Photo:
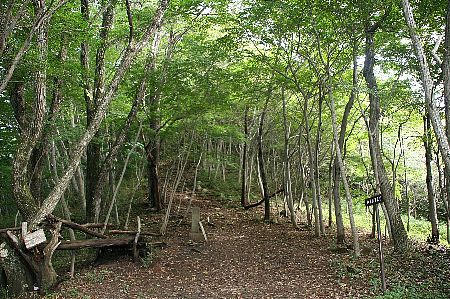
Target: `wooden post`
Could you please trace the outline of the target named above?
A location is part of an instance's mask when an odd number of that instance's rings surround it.
[[[204,238],[204,241],[207,242],[207,238],[205,230],[201,221],[199,221],[199,226],[201,230],[202,234]]]
[[[192,210],[192,218],[191,231],[189,236],[192,241],[197,242],[202,242],[203,240],[203,235],[201,231],[200,230],[200,224],[199,226],[200,218],[200,208],[198,207],[192,207],[191,212]]]
[[[27,222],[22,222],[21,225],[21,230],[22,238],[26,238],[25,237],[28,233],[28,227]]]
[[[377,229],[378,242],[378,246],[380,265],[380,269],[381,287],[383,294],[385,293],[386,289],[386,281],[385,276],[384,259],[382,245],[381,234],[380,221],[379,210],[378,205],[382,203],[383,202],[383,198],[381,194],[379,194],[366,199],[365,202],[366,207],[373,206],[374,206],[374,210]]]
[[[139,251],[137,250],[137,246],[138,240],[140,236],[141,230],[141,223],[140,218],[141,217],[137,216],[137,232],[134,239],[133,248],[133,256],[134,262],[137,262],[139,257]]]
[[[386,289],[385,269],[384,268],[384,259],[382,247],[381,233],[380,222],[380,218],[379,213],[378,204],[375,204],[375,208],[377,227],[377,231],[378,241],[379,249],[378,247],[379,252],[380,266],[381,286],[383,293],[385,293]]]

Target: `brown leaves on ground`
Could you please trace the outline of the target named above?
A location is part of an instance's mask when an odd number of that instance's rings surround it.
[[[314,238],[312,232],[305,228],[296,231],[286,220],[278,224],[265,224],[262,220],[262,210],[244,211],[239,207],[227,208],[215,201],[203,199],[193,201],[193,205],[201,207],[201,215],[208,237],[208,244],[194,244],[189,241],[190,219],[185,219],[180,226],[177,218],[169,224],[168,233],[164,239],[168,246],[160,250],[155,250],[144,259],[142,264],[135,264],[130,257],[120,257],[94,267],[79,270],[74,279],[62,283],[58,291],[53,294],[53,298],[230,298],[364,298],[380,293],[377,287],[378,275],[378,265],[376,248],[377,242],[361,235],[364,248],[362,258],[356,261],[348,250],[343,253],[334,246],[332,233],[323,238]],[[158,231],[158,225],[161,215],[140,215],[147,230]],[[395,263],[395,257],[390,257],[386,258],[392,261],[388,269],[388,280],[397,273],[401,266]],[[207,225],[207,216],[214,225]]]

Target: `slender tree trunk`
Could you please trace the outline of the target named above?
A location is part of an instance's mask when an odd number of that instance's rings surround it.
[[[167,69],[167,64],[171,61],[172,57],[173,49],[178,39],[171,33],[169,38],[168,47],[165,57],[165,64],[161,72],[162,73],[159,82],[160,87],[153,90],[151,95],[147,103],[149,109],[154,115],[150,117],[150,128],[153,133],[146,147],[148,187],[148,197],[149,205],[157,211],[161,211],[163,204],[161,198],[159,187],[159,177],[158,173],[160,156],[161,142],[159,133],[160,125],[160,99],[162,94],[160,88],[166,83]],[[160,43],[161,35],[158,27],[158,31],[153,41],[151,54],[153,58],[152,70],[156,68],[156,61]]]
[[[339,139],[337,131],[337,126],[335,106],[332,90],[332,79],[330,74],[330,70],[328,67],[328,76],[329,84],[328,89],[332,119],[333,133],[334,141],[336,149],[336,154],[337,162],[340,172],[341,177],[344,187],[346,195],[349,216],[351,227],[353,241],[353,245],[356,257],[360,256],[360,251],[358,238],[358,234],[354,218],[353,211],[353,207],[352,198],[347,179],[345,165],[344,165],[341,151],[339,143]]]
[[[89,45],[87,40],[85,40],[81,43],[80,60],[82,76],[82,84],[84,99],[86,106],[86,114],[88,117],[88,122],[93,108],[92,87],[89,78],[89,70],[90,66],[89,61]],[[86,201],[87,194],[87,190],[93,185],[88,183],[83,185],[82,187],[80,183],[78,184],[79,190],[83,193],[84,199],[84,208],[83,212],[85,217],[85,222],[91,222],[94,220],[95,216],[94,204],[92,198]],[[86,25],[90,23],[89,8],[89,0],[81,0],[80,10],[83,20]],[[76,176],[79,182],[81,170],[78,166]],[[92,174],[92,172],[87,171],[87,178],[89,179]],[[90,164],[92,160],[92,156],[87,159],[87,164]],[[82,192],[81,187],[85,188]],[[91,167],[87,167],[88,169]]]
[[[106,52],[108,48],[110,31],[113,25],[115,10],[115,0],[107,1],[107,7],[103,14],[102,25],[99,36],[99,45],[96,54],[96,62],[94,86],[93,93],[93,97],[85,96],[87,116],[87,127],[92,121],[100,102],[104,96],[106,80],[105,71],[106,73]],[[88,145],[86,155],[87,159],[86,164],[86,183],[87,219],[88,222],[98,222],[101,208],[101,197],[94,198],[94,195],[99,179],[101,167],[101,140],[103,134],[100,129],[96,133],[93,139]]]
[[[176,193],[184,172],[187,162],[188,162],[191,148],[194,138],[193,133],[191,139],[191,140],[187,148],[184,146],[186,152],[185,157],[183,157],[184,153],[182,152],[179,156],[179,160],[177,170],[177,172],[172,190],[169,201],[167,207],[164,219],[163,218],[163,223],[160,230],[161,235],[164,236],[166,232],[170,214],[173,201],[175,194]]]
[[[35,34],[38,35],[38,31],[43,27],[48,26],[43,23],[48,23],[53,14],[67,1],[65,0],[60,0],[55,3],[55,1],[51,2],[53,5],[44,11],[39,11],[41,12],[35,14],[33,22],[27,35],[25,40],[21,45],[19,49],[15,54],[13,59],[10,61],[6,71],[2,72],[2,77],[0,77],[0,94],[3,93],[14,74],[15,70],[20,63],[22,59],[29,49],[33,43],[32,42]],[[25,1],[24,4],[28,3],[30,1]]]
[[[357,53],[358,47],[356,41],[353,47],[353,61],[352,90],[348,101],[345,108],[341,123],[338,144],[341,154],[343,151],[343,147],[350,113],[357,95],[358,79]],[[334,175],[333,194],[335,211],[336,225],[336,240],[337,244],[345,244],[345,235],[342,214],[341,208],[340,193],[340,175],[339,171],[340,169],[338,165],[337,154],[335,154],[334,167]]]
[[[101,202],[101,197],[103,193],[107,180],[108,174],[113,164],[114,160],[117,156],[129,132],[139,110],[142,104],[147,90],[148,82],[148,78],[144,75],[140,82],[138,90],[134,97],[133,101],[132,106],[129,112],[126,120],[124,124],[120,130],[103,163],[100,170],[97,182],[94,189],[93,194],[93,202]],[[145,67],[145,72],[148,72],[152,69],[148,66],[151,64],[147,63]]]
[[[286,107],[286,97],[284,87],[282,87],[283,114],[284,133],[284,165],[285,163],[284,172],[284,192],[286,200],[290,213],[290,217],[292,225],[297,229],[297,224],[296,217],[293,204],[291,177],[290,169],[289,152],[289,131],[290,129],[287,122]]]
[[[302,200],[305,204],[307,223],[308,227],[312,227],[312,218],[310,214],[310,210],[309,203],[307,196],[304,175],[304,171],[302,159],[302,148],[301,144],[302,134],[302,126],[300,126],[298,140],[298,174],[299,176],[301,197],[299,203],[299,205]]]
[[[26,9],[30,2],[30,0],[23,1],[19,1],[9,0],[8,4],[3,6],[4,7],[6,6],[6,10],[1,12],[0,13],[0,56],[2,56],[4,52],[7,48],[7,41],[11,34],[16,28],[16,26],[23,17],[26,12]],[[20,6],[15,10],[17,2]]]
[[[305,101],[303,111],[303,115],[305,123],[306,137],[306,141],[309,160],[310,172],[309,176],[311,181],[312,199],[313,210],[314,216],[314,228],[316,237],[321,237],[320,224],[318,209],[316,188],[314,159],[312,147],[311,142],[310,130],[309,121],[307,113],[308,107],[308,98],[304,98]]]
[[[119,188],[120,188],[125,173],[131,156],[137,146],[137,142],[139,139],[142,127],[142,124],[141,124],[136,135],[133,146],[129,152],[128,153],[118,181],[117,185],[115,185],[111,199],[105,219],[103,223],[104,223],[101,233],[104,234],[114,205],[116,204],[116,200]],[[118,219],[115,220],[118,222]]]
[[[158,134],[155,134],[154,139],[150,142],[146,148],[147,150],[147,166],[148,188],[148,196],[149,206],[157,211],[161,211],[162,207],[162,203],[160,194],[159,189],[159,182],[158,169],[159,161],[160,143],[159,139]],[[154,129],[157,125],[154,121],[151,125]]]
[[[250,196],[252,189],[251,190],[252,184],[252,178],[254,165],[255,157],[255,151],[253,148],[251,151],[251,155],[249,161],[249,165],[246,167],[250,170],[248,172],[248,176],[247,193],[247,202],[251,201],[250,200]]]
[[[377,82],[373,71],[375,62],[374,41],[375,32],[378,27],[372,26],[365,29],[365,34],[366,38],[365,47],[365,60],[363,73],[369,90],[370,109],[369,130],[369,137],[372,141],[371,148],[373,152],[372,158],[372,162],[374,169],[378,174],[380,185],[380,189],[383,197],[389,220],[395,249],[401,251],[408,246],[408,241],[407,234],[400,216],[399,206],[392,192],[392,187],[389,181],[386,170],[383,163],[380,149],[379,132],[380,105]]]
[[[320,185],[319,161],[319,157],[321,137],[322,119],[323,95],[322,85],[320,85],[319,100],[318,123],[317,127],[316,138],[314,158],[314,165],[315,169],[314,171],[315,177],[314,182],[315,180],[315,185],[317,197],[317,201],[319,216],[319,226],[321,234],[325,234],[325,231],[323,218],[322,199]]]
[[[410,219],[411,211],[410,207],[409,188],[409,183],[407,177],[406,159],[405,150],[404,140],[402,137],[401,142],[401,154],[403,157],[404,178],[404,185],[405,185],[404,189],[405,197],[407,204],[407,230],[409,233],[410,229]]]
[[[258,156],[258,162],[259,176],[261,181],[262,193],[264,200],[264,221],[269,223],[270,219],[270,200],[267,183],[264,161],[263,149],[264,123],[266,113],[269,100],[271,96],[271,90],[270,88],[264,106],[263,110],[260,116],[258,131],[258,136],[257,140],[258,150],[257,154]]]
[[[241,205],[244,207],[248,205],[247,190],[247,176],[248,178],[247,171],[247,158],[248,126],[248,107],[246,107],[244,113],[244,137],[242,158],[241,177]]]
[[[442,65],[444,84],[444,97],[446,121],[446,132],[447,142],[450,142],[450,2],[447,1],[446,23],[445,30],[445,34],[444,47],[445,47],[443,63]],[[450,181],[450,177],[446,174],[450,174],[450,170],[445,170],[444,168],[446,192],[445,193],[444,203],[446,207],[447,229],[447,238],[449,244],[450,242]],[[447,166],[444,162],[445,167],[447,168]],[[442,152],[441,155],[445,155]]]
[[[431,223],[431,238],[430,242],[434,244],[439,244],[439,235],[437,213],[435,195],[433,186],[432,177],[432,168],[431,170],[432,156],[431,132],[430,121],[428,115],[423,117],[424,123],[424,143],[426,163],[426,180],[427,190],[428,208],[428,212],[429,219]]]
[[[438,110],[434,101],[432,92],[433,88],[433,82],[430,73],[427,60],[420,37],[417,32],[417,28],[415,22],[409,0],[402,0],[403,13],[407,24],[415,53],[420,67],[422,83],[424,92],[427,110],[432,124],[437,141],[438,147],[445,165],[444,170],[447,183],[447,201],[450,197],[450,149],[449,145],[450,139],[449,137],[450,133],[448,130],[446,135],[443,128]],[[443,69],[444,85],[444,100],[446,104],[447,114],[446,118],[447,126],[449,122],[448,105],[450,92],[450,88],[449,84],[450,80],[450,60],[448,50],[450,47],[449,33],[450,29],[450,3],[447,7],[446,24],[446,30],[445,47],[447,50],[444,59]],[[448,212],[447,216],[450,222],[450,215]]]
[[[55,183],[59,180],[58,169],[56,155],[56,145],[54,141],[52,142],[51,157],[51,164],[50,162],[53,177]],[[61,200],[63,210],[64,218],[70,221],[71,221],[71,214],[68,206],[66,201],[65,200],[64,195],[62,195]],[[70,275],[72,279],[74,275],[75,259],[76,257],[75,252],[71,252],[71,258]],[[73,229],[69,229],[69,236],[70,240],[75,240],[75,235]]]
[[[332,221],[333,207],[333,183],[334,179],[333,175],[334,171],[333,163],[334,159],[334,146],[331,146],[331,152],[329,164],[328,177],[328,227],[330,228],[332,227],[333,219]]]
[[[30,188],[34,198],[40,203],[43,199],[42,189],[43,187],[43,173],[46,160],[47,161],[48,154],[51,147],[50,139],[56,130],[54,124],[62,102],[62,97],[61,92],[62,82],[61,78],[57,77],[53,79],[53,93],[51,105],[46,122],[49,129],[44,130],[40,141],[33,150],[31,158],[29,174],[31,174],[30,183]],[[61,39],[61,46],[58,57],[62,64],[67,58],[67,43],[64,33]]]
[[[44,137],[46,137],[45,131],[41,140],[35,147],[32,152],[29,167],[30,167],[29,172],[31,176],[30,181],[30,189],[33,196],[37,202],[41,203],[43,199],[42,189],[44,181],[43,174],[45,163],[47,159],[48,151],[48,139]]]

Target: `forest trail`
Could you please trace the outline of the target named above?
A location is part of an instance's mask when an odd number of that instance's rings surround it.
[[[304,228],[296,230],[284,219],[278,224],[265,224],[260,220],[263,214],[259,211],[246,211],[237,207],[224,207],[224,203],[204,199],[193,201],[193,205],[201,207],[202,220],[209,218],[214,225],[205,225],[208,240],[207,244],[193,244],[189,242],[190,224],[185,221],[178,227],[175,220],[170,224],[165,240],[167,246],[154,254],[149,265],[135,265],[128,256],[112,260],[90,269],[81,270],[74,279],[63,283],[60,287],[58,298],[225,298],[345,298],[366,297],[374,290],[366,282],[360,281],[349,283],[339,272],[347,260],[351,261],[350,252],[336,254],[331,248],[332,237],[314,238],[312,232]],[[146,215],[143,222],[149,227],[158,223],[155,215],[150,216]],[[351,266],[347,269],[355,270]]]

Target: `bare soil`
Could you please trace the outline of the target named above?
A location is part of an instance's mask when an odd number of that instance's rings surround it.
[[[195,244],[189,240],[190,219],[185,219],[179,224],[179,216],[171,219],[166,236],[154,241],[164,241],[167,245],[163,248],[156,248],[139,263],[134,263],[131,257],[126,255],[115,257],[96,265],[78,269],[74,279],[63,281],[51,298],[184,298],[367,298],[380,293],[379,286],[376,241],[361,233],[363,256],[357,260],[353,258],[351,250],[334,246],[332,233],[317,239],[310,230],[303,225],[297,231],[284,217],[277,223],[265,224],[262,220],[263,211],[258,208],[248,211],[232,205],[204,198],[193,200],[193,205],[201,207],[201,215],[209,242]],[[398,275],[403,267],[421,267],[414,258],[396,257],[387,250],[388,262],[387,268],[388,286],[399,280]],[[142,208],[140,215],[143,220],[144,230],[158,232],[163,215],[148,213]],[[425,277],[420,277],[421,282],[436,276],[425,271]],[[182,206],[186,206],[187,198],[181,196]],[[440,275],[449,276],[450,272],[439,271]],[[433,267],[425,260],[427,267]],[[178,214],[184,214],[183,208]]]

